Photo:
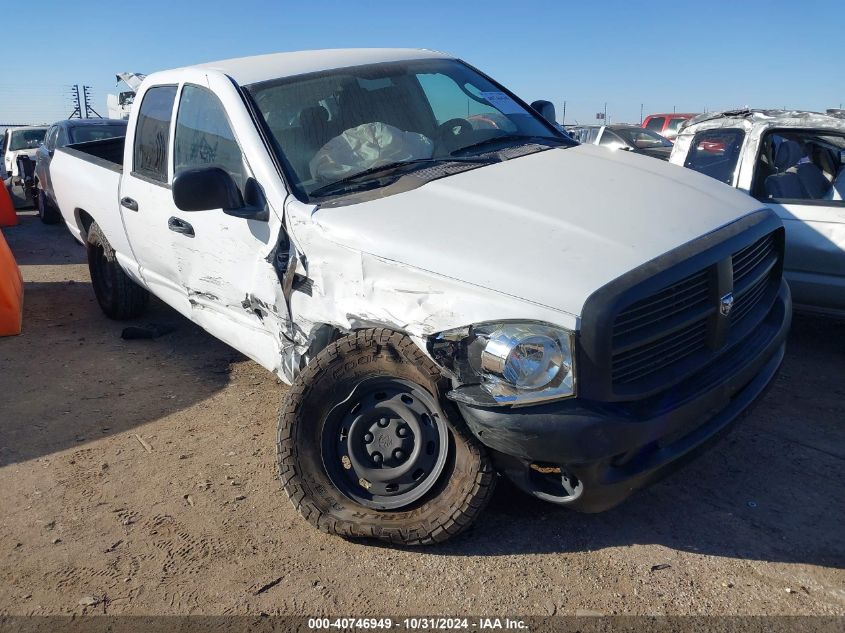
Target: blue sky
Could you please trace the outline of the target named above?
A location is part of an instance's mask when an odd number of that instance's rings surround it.
[[[566,122],[593,122],[606,101],[613,121],[639,122],[641,102],[645,111],[700,111],[741,106],[801,108],[819,110],[845,103],[845,73],[841,53],[845,3],[841,0],[709,2],[564,2],[427,0],[423,2],[358,0],[306,2],[238,0],[144,0],[128,3],[90,1],[40,0],[38,19],[9,21],[17,46],[31,36],[24,70],[9,41],[1,42],[7,57],[0,68],[0,123],[59,119],[69,115],[67,86],[75,83],[92,85],[94,109],[105,112],[105,93],[113,91],[115,71],[149,72],[204,61],[269,52],[321,48],[382,46],[423,47],[450,52],[477,66],[529,101],[543,97],[555,102],[560,120],[564,101],[568,102]]]

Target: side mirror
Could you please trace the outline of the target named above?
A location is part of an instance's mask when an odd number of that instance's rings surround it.
[[[217,209],[222,209],[226,214],[242,218],[266,221],[270,217],[263,194],[254,179],[250,179],[246,185],[248,202],[246,203],[231,175],[220,167],[208,166],[181,170],[175,176],[172,188],[172,194],[175,206],[183,211],[203,211]]]
[[[538,100],[531,103],[531,107],[536,111],[544,118],[551,123],[556,123],[556,113],[555,108],[552,102],[544,100]]]

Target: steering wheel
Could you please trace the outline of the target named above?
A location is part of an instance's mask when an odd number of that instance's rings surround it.
[[[436,140],[438,145],[444,144],[449,150],[457,146],[457,140],[472,132],[474,129],[469,121],[463,118],[454,118],[446,121],[438,126],[436,133]]]

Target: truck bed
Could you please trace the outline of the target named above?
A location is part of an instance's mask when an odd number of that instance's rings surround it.
[[[81,242],[85,243],[87,227],[90,218],[95,218],[101,229],[116,252],[124,254],[131,252],[122,223],[119,202],[120,183],[122,179],[124,138],[114,138],[75,144],[58,148],[51,162],[50,173],[55,197],[64,220],[72,234]]]
[[[73,144],[60,148],[60,151],[64,151],[77,157],[115,171],[122,172],[125,141],[125,137],[117,137]]]

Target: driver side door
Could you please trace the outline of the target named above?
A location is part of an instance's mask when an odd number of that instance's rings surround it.
[[[184,211],[177,208],[171,197],[167,210],[173,256],[180,286],[190,304],[190,318],[217,337],[269,368],[276,367],[281,356],[279,331],[287,321],[286,306],[277,302],[280,286],[274,267],[266,260],[275,247],[279,228],[271,230],[271,223],[265,220],[236,217],[218,209],[199,211]],[[258,187],[221,101],[206,87],[188,83],[183,85],[178,101],[173,146],[174,181],[185,170],[214,166],[229,172],[243,198],[248,198]]]

